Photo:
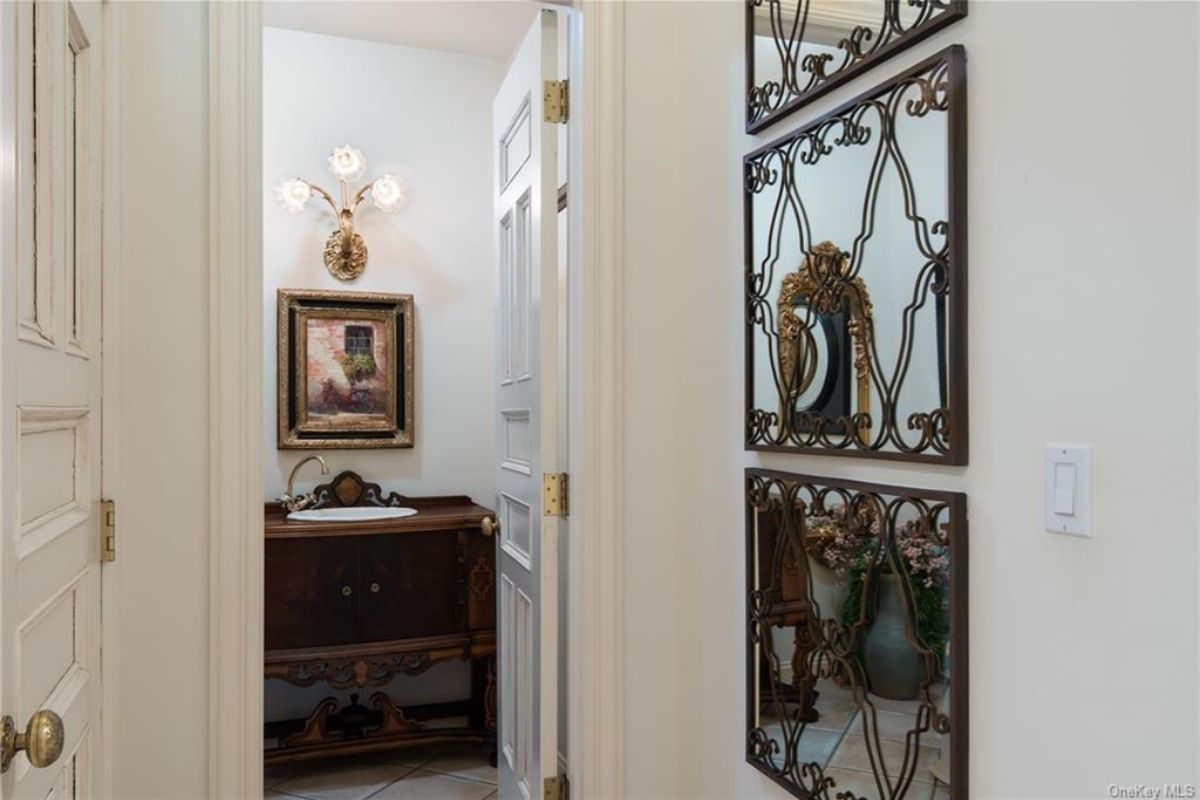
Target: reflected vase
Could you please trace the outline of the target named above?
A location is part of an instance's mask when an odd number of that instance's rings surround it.
[[[881,697],[897,700],[912,700],[917,698],[920,686],[925,678],[924,660],[908,639],[905,630],[905,613],[899,576],[888,571],[878,576],[874,619],[863,640],[863,658],[871,692]]]

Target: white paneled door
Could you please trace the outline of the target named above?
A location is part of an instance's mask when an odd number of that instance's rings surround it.
[[[37,719],[25,750],[15,753],[0,775],[0,795],[4,800],[91,797],[97,793],[100,704],[100,585],[99,544],[101,349],[101,213],[102,5],[97,2],[38,2],[0,4],[2,99],[0,115],[0,214],[0,301],[0,700],[0,715],[11,718],[15,734],[24,734],[31,719]],[[61,730],[61,754],[49,762]]]
[[[556,78],[558,12],[542,10],[514,55],[493,106],[496,187],[494,220],[499,286],[495,380],[497,403],[496,511],[498,520],[499,706],[498,756],[501,799],[524,800],[543,797],[543,779],[555,776],[557,716],[557,518],[543,513],[542,477],[565,467],[557,463],[559,360],[556,226],[558,125],[544,121],[543,82]]]

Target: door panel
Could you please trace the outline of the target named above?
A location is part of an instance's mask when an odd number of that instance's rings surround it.
[[[559,369],[557,239],[557,125],[544,122],[543,81],[557,78],[557,12],[544,9],[526,35],[512,60],[492,108],[496,197],[494,211],[499,303],[496,338],[496,508],[500,528],[497,545],[499,626],[499,770],[501,798],[523,800],[542,795],[543,780],[556,772],[557,666],[556,518],[542,515],[541,474],[558,471],[558,373]]]
[[[100,176],[101,114],[103,5],[95,3],[38,2],[0,5],[0,35],[15,46],[1,50],[3,179],[0,197],[0,242],[3,248],[0,281],[0,621],[0,714],[11,714],[19,731],[39,708],[57,712],[64,722],[64,754],[51,766],[37,770],[19,753],[0,778],[0,798],[88,797],[96,793],[98,749],[92,733],[100,728],[99,520],[102,350],[100,339]]]

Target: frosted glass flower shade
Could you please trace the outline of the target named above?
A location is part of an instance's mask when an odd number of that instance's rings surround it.
[[[291,213],[298,213],[303,210],[312,193],[311,188],[308,183],[298,178],[284,180],[276,189],[276,196],[283,207]]]
[[[329,157],[328,162],[331,173],[339,180],[347,182],[357,180],[365,173],[366,165],[365,157],[361,151],[351,146],[347,145],[340,147],[334,148]]]
[[[408,184],[402,177],[392,174],[385,174],[374,182],[371,189],[371,195],[374,203],[379,210],[386,212],[392,212],[401,210],[406,206],[408,198]]]

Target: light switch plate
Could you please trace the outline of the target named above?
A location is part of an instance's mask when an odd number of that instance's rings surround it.
[[[1051,443],[1045,446],[1044,475],[1044,517],[1046,530],[1053,533],[1083,536],[1092,536],[1092,448],[1091,444],[1071,443]]]

